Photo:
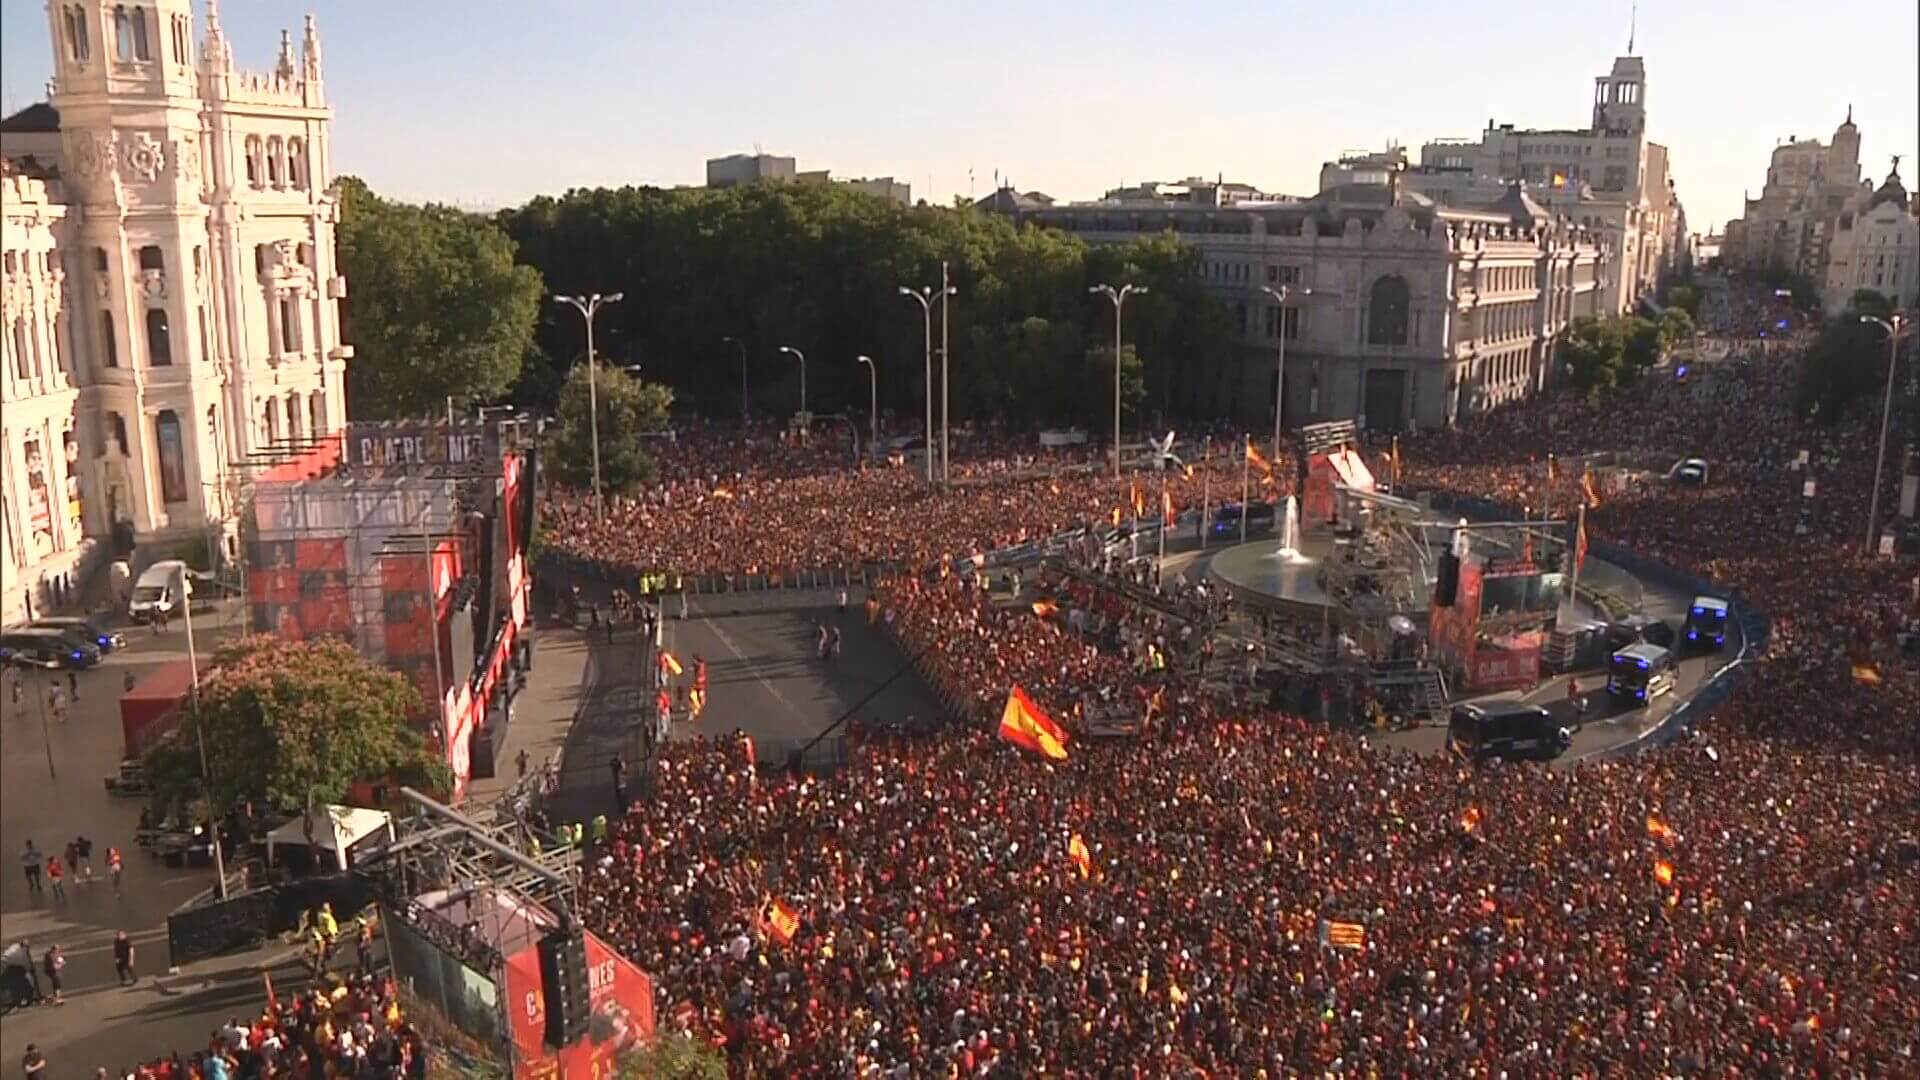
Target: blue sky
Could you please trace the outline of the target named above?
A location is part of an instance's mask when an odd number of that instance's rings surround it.
[[[988,192],[997,170],[1024,188],[1084,199],[1123,182],[1219,174],[1285,193],[1311,194],[1320,164],[1344,150],[1476,134],[1489,118],[1534,127],[1580,126],[1588,120],[1591,82],[1627,44],[1629,2],[1406,2],[1185,4],[1180,2],[865,4],[824,0],[698,3],[388,0],[226,0],[222,17],[242,67],[269,68],[281,26],[297,29],[307,10],[318,14],[335,117],[333,163],[390,195],[499,206],[579,185],[701,183],[705,158],[759,147],[844,176],[896,174],[912,183],[916,197]],[[1829,137],[1850,102],[1863,132],[1863,164],[1876,181],[1899,152],[1910,187],[1920,170],[1920,61],[1914,0],[1643,0],[1636,51],[1646,59],[1651,136],[1672,148],[1675,177],[1695,229],[1739,213],[1742,188],[1759,190],[1770,149],[1786,135]],[[9,108],[37,100],[51,65],[44,0],[0,0],[0,71]]]

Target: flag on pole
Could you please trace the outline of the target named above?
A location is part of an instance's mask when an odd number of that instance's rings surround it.
[[[1574,557],[1576,567],[1583,568],[1588,549],[1588,539],[1584,521],[1586,507],[1584,505],[1580,508],[1577,520]]]
[[[1066,732],[1033,702],[1017,684],[1010,689],[999,729],[1001,737],[1017,746],[1039,753],[1052,760],[1066,760],[1068,756]]]
[[[1250,439],[1247,443],[1247,456],[1250,463],[1268,477],[1272,477],[1273,467],[1271,463],[1257,448]]]
[[[1110,517],[1112,526],[1117,529],[1121,524],[1123,513],[1121,507],[1115,507],[1112,511]]]
[[[673,676],[680,676],[684,670],[683,665],[671,652],[662,650],[659,656],[659,665]]]
[[[1076,832],[1071,835],[1068,845],[1068,855],[1083,879],[1090,877],[1091,867],[1091,854],[1081,835]]]
[[[1592,478],[1590,469],[1583,469],[1581,484],[1587,508],[1596,508],[1600,506],[1601,502]]]
[[[1144,515],[1145,511],[1145,503],[1144,498],[1136,482],[1130,480],[1130,498],[1133,514],[1136,519]]]
[[[1170,528],[1176,524],[1177,516],[1175,506],[1169,491],[1162,489],[1162,499],[1163,525]]]

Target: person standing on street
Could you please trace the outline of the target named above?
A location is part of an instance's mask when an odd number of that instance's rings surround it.
[[[77,704],[79,699],[78,686],[78,674],[77,669],[69,669],[67,673],[68,691],[70,699]]]
[[[617,751],[610,762],[617,813],[624,814],[628,805],[624,783],[627,765],[622,756]]]
[[[43,858],[42,854],[29,837],[20,856],[23,871],[31,894],[38,894],[42,892],[41,873]]]
[[[113,944],[113,952],[117,976],[121,986],[134,985],[137,981],[134,971],[135,948],[126,931],[120,930],[116,934]]]
[[[59,857],[50,855],[47,860],[45,868],[50,888],[55,900],[63,903],[66,898],[64,886],[65,872]]]
[[[43,1080],[47,1076],[48,1062],[44,1055],[35,1044],[30,1043],[26,1046],[22,1061],[22,1069],[26,1080]]]
[[[58,945],[49,945],[42,956],[42,969],[47,978],[52,994],[52,1000],[55,1005],[65,1005],[63,990],[64,983],[63,974],[66,961],[64,954]]]
[[[117,897],[122,895],[123,858],[119,849],[114,846],[110,846],[107,851],[106,858],[107,867],[114,892]]]

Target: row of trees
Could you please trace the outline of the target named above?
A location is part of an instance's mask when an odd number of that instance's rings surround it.
[[[1880,405],[1887,380],[1888,346],[1885,328],[1863,319],[1891,320],[1894,308],[1890,299],[1875,290],[1856,290],[1844,311],[1824,322],[1802,365],[1796,388],[1796,405],[1803,415],[1833,423],[1861,404]],[[1920,432],[1920,400],[1910,393],[1903,407],[1908,431]]]
[[[1558,349],[1565,366],[1571,386],[1592,395],[1610,387],[1630,385],[1667,355],[1683,358],[1690,355],[1690,348],[1681,348],[1691,342],[1695,323],[1686,309],[1676,304],[1665,309],[1657,320],[1638,316],[1600,318],[1584,317],[1573,320]]]
[[[608,369],[637,367],[648,381],[671,385],[682,402],[709,414],[785,414],[798,408],[800,367],[778,349],[788,345],[807,354],[808,398],[815,411],[867,411],[869,386],[859,354],[877,358],[881,407],[917,417],[923,408],[925,328],[918,304],[897,294],[900,286],[938,286],[943,261],[957,291],[950,304],[951,393],[955,418],[998,418],[1017,424],[1104,419],[1112,369],[1112,307],[1087,291],[1096,283],[1147,285],[1125,308],[1128,406],[1177,411],[1195,404],[1230,376],[1227,316],[1205,293],[1197,252],[1168,235],[1146,237],[1126,246],[1091,248],[1076,238],[968,208],[910,207],[836,186],[785,185],[716,189],[582,189],[485,218],[450,209],[391,203],[351,178],[343,181],[340,247],[353,292],[344,314],[355,350],[352,408],[357,417],[395,417],[437,413],[450,395],[461,406],[505,400],[549,414],[563,407],[566,380],[586,351],[582,321],[572,309],[542,300],[547,293],[625,293],[623,302],[603,307],[596,323],[597,348]]]

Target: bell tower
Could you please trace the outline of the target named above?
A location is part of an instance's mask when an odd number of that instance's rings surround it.
[[[51,0],[48,9],[55,62],[51,101],[60,118],[62,174],[80,221],[70,262],[78,359],[101,430],[126,433],[124,455],[119,437],[104,439],[103,478],[111,506],[142,535],[194,528],[225,515],[211,492],[216,469],[225,457],[202,435],[219,400],[220,373],[212,358],[209,335],[210,275],[204,176],[203,107],[196,68],[191,0]]]

